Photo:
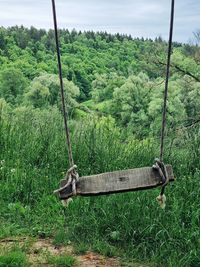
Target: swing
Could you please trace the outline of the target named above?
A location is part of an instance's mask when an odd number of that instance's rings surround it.
[[[66,200],[76,195],[87,196],[93,196],[109,194],[132,191],[149,189],[161,186],[161,191],[159,197],[156,199],[160,202],[161,206],[165,200],[164,191],[167,184],[174,180],[173,170],[171,165],[166,165],[163,163],[164,141],[166,121],[167,104],[168,86],[170,66],[170,61],[172,49],[172,39],[174,15],[174,4],[175,0],[171,0],[171,12],[170,25],[168,49],[165,86],[162,120],[161,135],[160,154],[160,158],[155,160],[153,167],[146,167],[110,172],[87,176],[79,177],[77,171],[77,167],[74,163],[70,138],[70,134],[68,124],[68,113],[65,104],[61,60],[58,33],[55,0],[52,0],[52,5],[54,25],[56,46],[57,57],[59,74],[62,106],[67,145],[68,149],[68,154],[70,167],[66,174],[65,178],[60,183],[60,188],[53,192],[58,195],[61,200]]]

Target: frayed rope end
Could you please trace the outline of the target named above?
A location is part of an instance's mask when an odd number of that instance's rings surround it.
[[[165,209],[166,205],[166,196],[163,194],[162,196],[161,194],[155,199],[159,202],[158,203],[162,209]]]
[[[73,199],[72,198],[68,198],[68,199],[61,200],[63,207],[68,207],[71,201],[72,203],[73,201]]]

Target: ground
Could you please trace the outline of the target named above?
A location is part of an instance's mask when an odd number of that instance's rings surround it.
[[[36,239],[25,237],[19,238],[7,238],[0,240],[0,255],[6,255],[8,251],[13,250],[13,249],[18,251],[19,249],[24,252],[25,252],[28,260],[28,266],[35,267],[39,267],[44,266],[48,267],[52,266],[71,267],[69,266],[80,267],[150,267],[150,265],[142,265],[144,264],[134,262],[130,263],[122,263],[118,258],[114,257],[109,258],[93,252],[88,251],[82,255],[77,255],[74,251],[73,247],[71,245],[65,246],[55,246],[51,239]],[[52,257],[57,258],[62,257],[63,255],[75,259],[75,263],[71,265],[71,264],[67,265],[63,265],[58,262],[50,263],[49,259]],[[8,265],[1,265],[1,257],[0,259],[0,266],[6,266]],[[14,265],[17,266],[22,266],[20,265]],[[8,266],[13,266],[12,264]]]
[[[29,265],[33,267],[46,266],[52,266],[48,261],[49,257],[56,256],[69,255],[76,259],[75,267],[121,267],[122,265],[118,259],[114,257],[112,258],[108,258],[93,252],[88,251],[83,255],[75,255],[72,245],[64,246],[54,246],[51,239],[43,239],[21,238],[7,238],[0,241],[0,248],[4,253],[9,250],[15,248],[21,249],[26,252],[27,258],[28,256]],[[130,265],[133,266],[142,267],[142,265]]]

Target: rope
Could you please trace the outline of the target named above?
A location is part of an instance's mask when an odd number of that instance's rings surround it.
[[[161,137],[160,154],[160,161],[163,162],[164,148],[164,142],[165,134],[166,122],[167,106],[168,88],[169,79],[170,73],[170,62],[172,50],[172,40],[173,32],[174,14],[174,8],[175,0],[172,0],[171,3],[171,7],[170,26],[169,36],[168,49],[167,59],[166,74],[165,86],[164,95],[164,101],[162,117]]]
[[[160,195],[164,195],[164,189],[166,185],[167,185],[169,181],[169,177],[167,172],[165,164],[158,159],[155,159],[155,164],[153,166],[154,169],[158,170],[159,173],[162,179],[162,187]]]
[[[165,207],[166,197],[164,194],[165,188],[169,181],[169,180],[165,164],[163,163],[164,151],[164,142],[165,136],[166,122],[167,108],[168,88],[170,72],[170,63],[172,51],[172,38],[173,34],[174,14],[174,10],[175,0],[172,0],[171,3],[170,27],[169,35],[168,48],[167,56],[166,77],[165,81],[164,98],[163,106],[162,119],[161,131],[160,144],[160,159],[155,159],[155,165],[153,165],[153,168],[157,170],[159,173],[162,179],[162,186],[160,194],[157,198],[157,200],[162,208],[164,209]]]
[[[156,169],[158,171],[160,176],[161,176],[162,180],[162,186],[161,191],[159,195],[156,199],[157,199],[158,203],[162,209],[164,209],[166,205],[166,197],[164,193],[165,188],[169,181],[169,179],[165,164],[158,159],[155,159],[155,164],[153,165],[153,169]]]
[[[58,33],[57,24],[56,8],[55,4],[55,0],[52,0],[53,19],[54,23],[55,38],[56,44],[57,59],[58,63],[59,77],[60,82],[61,98],[63,114],[64,121],[64,125],[66,137],[66,142],[68,149],[68,155],[70,167],[72,167],[74,166],[74,162],[73,157],[71,144],[70,137],[70,133],[68,125],[68,112],[66,107],[65,104],[64,88],[62,74],[62,68],[60,52],[59,43]]]
[[[77,191],[76,186],[78,179],[79,181],[79,176],[77,172],[76,171],[77,167],[78,166],[74,165],[67,171],[65,178],[67,182],[64,186],[56,190],[54,190],[53,194],[61,194],[59,193],[70,185],[72,186],[72,192],[73,196],[75,196],[77,195]],[[69,204],[72,200],[71,196],[70,198],[66,199],[62,199],[62,203],[64,207],[68,207]]]
[[[74,165],[67,171],[65,178],[67,182],[64,186],[56,190],[54,190],[54,194],[58,194],[63,190],[69,186],[71,183],[72,187],[72,190],[73,196],[77,195],[76,185],[78,180],[79,180],[79,176],[77,172],[76,171],[77,167],[78,166]]]

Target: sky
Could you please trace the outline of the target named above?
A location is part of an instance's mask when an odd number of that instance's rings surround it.
[[[168,39],[169,26],[170,4],[171,0],[56,0],[58,23],[59,28],[64,28],[82,30],[106,31],[112,33],[118,33],[130,34],[134,37],[154,38],[160,36],[166,40]],[[51,4],[51,0],[0,0],[0,25],[5,27],[17,25],[23,25],[28,27],[33,26],[37,28],[43,28],[48,29],[53,27]],[[175,15],[173,40],[180,42],[187,42],[192,39],[193,33],[200,28],[200,0],[175,0]]]

